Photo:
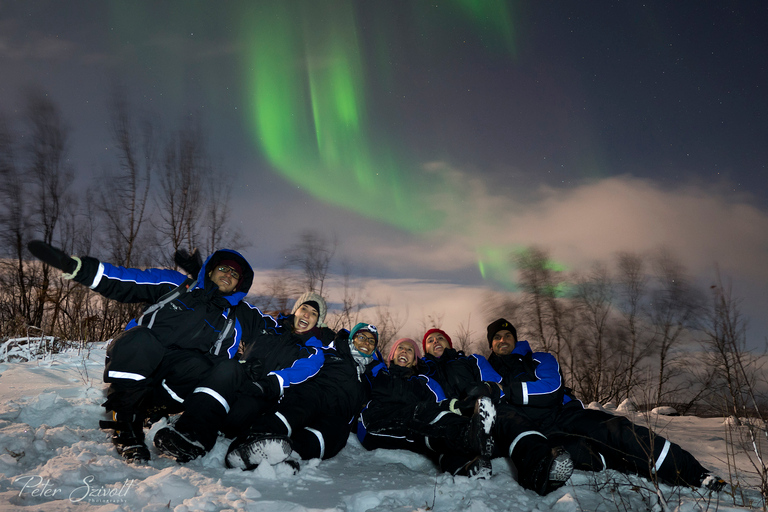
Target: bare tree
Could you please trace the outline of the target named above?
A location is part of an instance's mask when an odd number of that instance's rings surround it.
[[[655,348],[657,356],[658,370],[656,384],[656,404],[661,404],[666,396],[675,391],[669,387],[676,368],[672,361],[673,350],[686,336],[691,328],[698,324],[698,319],[702,312],[702,297],[700,292],[691,284],[683,266],[669,251],[662,249],[653,260],[654,273],[659,287],[652,293],[651,318],[655,331]]]
[[[553,352],[559,358],[567,343],[563,326],[565,308],[559,298],[565,280],[560,269],[552,263],[547,252],[543,248],[531,247],[512,256],[514,263],[518,270],[519,282],[524,294],[523,304],[529,312],[525,315],[531,318],[535,333],[541,344],[544,351]]]
[[[24,245],[30,230],[27,196],[24,192],[24,177],[17,165],[15,141],[5,117],[0,117],[0,239],[0,249],[3,299],[2,312],[2,333],[16,332],[20,325],[28,322],[31,309],[31,298],[26,270],[24,264]]]
[[[72,180],[72,173],[66,157],[68,132],[58,108],[44,92],[34,89],[27,92],[26,101],[26,116],[29,126],[30,135],[26,148],[29,159],[27,171],[29,185],[35,201],[31,203],[29,212],[34,220],[34,229],[45,242],[52,243],[63,205],[66,190]],[[37,296],[29,316],[32,325],[41,326],[50,283],[50,268],[44,264],[37,288]]]
[[[113,141],[117,158],[117,168],[105,173],[99,185],[92,193],[97,198],[96,207],[101,216],[110,259],[115,265],[136,266],[149,264],[150,257],[147,253],[148,246],[143,229],[150,213],[147,209],[152,175],[158,167],[158,145],[156,129],[151,121],[145,120],[139,130],[136,125],[125,91],[117,87],[111,97],[110,110]]]
[[[301,274],[299,285],[302,291],[314,291],[323,295],[325,281],[330,268],[330,263],[336,251],[338,244],[336,237],[330,239],[314,231],[306,230],[300,234],[298,241],[283,253],[287,268],[297,269]]]
[[[718,268],[716,270],[715,283],[711,287],[711,303],[703,329],[705,336],[703,343],[709,357],[705,364],[714,369],[717,381],[714,387],[721,390],[721,405],[723,412],[731,414],[732,421],[727,424],[727,433],[728,448],[727,452],[730,481],[736,493],[743,493],[743,489],[751,486],[742,480],[744,471],[736,472],[736,458],[738,454],[746,455],[754,473],[759,479],[758,488],[765,504],[768,499],[768,463],[766,459],[765,447],[768,440],[768,432],[765,428],[768,417],[765,410],[765,397],[758,394],[759,384],[765,385],[764,369],[755,354],[750,353],[746,346],[747,321],[742,315],[740,307],[741,300],[734,297],[731,283],[724,284]]]
[[[633,390],[636,386],[643,384],[639,380],[642,374],[636,371],[640,364],[650,353],[652,337],[647,334],[648,326],[643,323],[643,300],[647,293],[648,279],[645,273],[645,266],[643,258],[639,255],[622,251],[616,256],[618,273],[617,278],[619,300],[617,306],[622,315],[623,321],[620,327],[624,332],[628,347],[627,352],[627,375],[625,381],[624,398],[630,398]]]
[[[245,240],[241,230],[232,222],[230,206],[231,186],[232,180],[219,172],[211,171],[206,182],[206,194],[208,198],[203,226],[204,230],[204,249],[210,254],[223,247],[239,250],[249,245]]]
[[[200,127],[197,126],[181,130],[166,144],[160,177],[161,192],[158,197],[158,210],[159,220],[156,228],[162,236],[161,246],[166,247],[161,257],[167,258],[166,262],[167,266],[174,266],[173,255],[179,248],[197,248],[200,243],[200,228],[199,221],[206,208],[205,198],[202,193],[203,177],[210,169]]]
[[[574,299],[579,316],[579,347],[576,366],[572,369],[581,397],[590,401],[603,401],[617,398],[619,393],[619,384],[624,369],[616,342],[615,331],[611,322],[611,315],[613,302],[612,283],[606,266],[596,262],[588,276],[577,278],[576,291]]]

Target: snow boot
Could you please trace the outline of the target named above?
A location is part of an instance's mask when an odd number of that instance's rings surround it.
[[[224,462],[228,468],[239,468],[243,470],[254,470],[263,460],[272,465],[285,461],[290,456],[292,449],[290,438],[282,435],[259,433],[251,433],[241,439],[236,439],[230,446]]]
[[[709,491],[714,492],[718,492],[722,491],[727,484],[727,482],[721,478],[712,474],[708,473],[704,475],[700,486]]]
[[[135,414],[111,412],[112,420],[108,421],[103,420],[99,422],[100,429],[113,429],[112,440],[116,447],[117,452],[129,463],[143,463],[150,460],[150,452],[144,442],[145,437],[143,429],[144,419],[138,418]]]
[[[567,451],[560,447],[554,447],[537,462],[531,471],[520,474],[520,470],[518,467],[519,477],[524,487],[531,489],[543,496],[563,486],[573,473],[574,465]]]
[[[463,440],[463,444],[470,453],[490,460],[494,449],[494,440],[491,434],[491,430],[494,424],[496,416],[496,411],[489,397],[483,397],[477,400],[477,411],[472,417],[464,433]]]
[[[202,444],[194,439],[192,435],[181,432],[171,426],[159,429],[155,435],[154,442],[155,447],[163,454],[175,459],[178,463],[185,463],[197,458],[205,455],[206,451]]]

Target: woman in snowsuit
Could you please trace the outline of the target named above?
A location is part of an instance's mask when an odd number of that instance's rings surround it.
[[[242,340],[274,333],[277,326],[272,318],[261,314],[258,309],[243,302],[253,280],[253,272],[247,261],[237,252],[225,249],[214,252],[203,265],[199,258],[187,258],[181,262],[200,270],[190,278],[177,271],[165,269],[144,270],[114,266],[91,257],[70,257],[60,250],[40,241],[32,241],[28,246],[32,254],[46,263],[64,271],[63,277],[87,286],[106,297],[123,303],[141,302],[150,304],[139,318],[131,320],[123,333],[115,338],[108,347],[103,380],[109,384],[107,401],[102,405],[111,413],[111,421],[101,422],[102,428],[114,429],[113,441],[118,451],[129,463],[149,460],[150,454],[144,442],[143,425],[149,409],[160,408],[178,412],[183,409],[184,400],[216,364],[234,357]]]
[[[632,423],[627,418],[596,410],[584,409],[583,404],[572,395],[571,390],[564,386],[558,362],[552,354],[532,351],[527,341],[518,341],[516,330],[507,320],[500,318],[487,326],[487,339],[493,354],[487,360],[502,377],[501,386],[506,402],[513,404],[545,435],[561,440],[569,451],[578,469],[596,471],[606,468],[633,473],[671,485],[705,486],[713,490],[721,489],[725,482],[712,475],[688,452],[646,428]]]
[[[212,449],[221,430],[231,438],[241,434],[263,414],[274,410],[286,390],[308,381],[319,373],[325,362],[323,347],[333,336],[333,331],[321,325],[326,311],[325,301],[317,294],[308,291],[297,300],[290,315],[278,317],[280,334],[259,337],[248,341],[243,358],[226,361],[216,366],[187,399],[186,410],[175,423],[159,430],[154,439],[155,446],[162,452],[181,463],[203,455]]]
[[[274,411],[266,414],[251,422],[249,430],[230,445],[225,461],[227,466],[248,470],[253,469],[263,461],[274,465],[286,460],[294,450],[303,460],[316,458],[328,459],[336,455],[346,444],[351,428],[362,406],[365,393],[362,377],[369,367],[378,364],[380,357],[376,351],[379,333],[373,324],[358,323],[349,334],[342,330],[331,345],[322,348],[325,358],[324,366],[318,374],[306,382],[287,390]],[[297,463],[290,460],[295,469]]]
[[[476,354],[469,356],[452,348],[451,338],[441,329],[431,329],[425,333],[422,343],[426,353],[422,360],[424,373],[441,384],[447,396],[464,401],[484,395],[493,400],[497,411],[497,417],[493,432],[495,443],[494,457],[510,457],[518,471],[518,481],[523,487],[544,495],[562,486],[572,474],[573,464],[567,451],[554,439],[549,439],[513,406],[501,401],[502,394],[497,384],[502,378],[482,355]],[[444,457],[441,462],[444,469],[449,470],[467,463],[459,457]]]
[[[406,337],[396,341],[389,354],[389,367],[382,364],[374,367],[369,376],[371,384],[370,400],[361,413],[357,433],[359,441],[367,449],[407,449],[439,460],[448,454],[458,457],[466,463],[453,469],[452,474],[483,478],[491,475],[490,457],[493,449],[493,441],[490,434],[495,416],[495,411],[489,399],[485,398],[476,403],[466,403],[463,411],[456,406],[456,400],[447,400],[438,382],[418,373],[416,369],[420,354],[416,342]]]

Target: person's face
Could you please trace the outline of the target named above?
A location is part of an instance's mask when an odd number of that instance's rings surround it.
[[[306,304],[302,304],[295,313],[294,324],[294,328],[297,333],[304,333],[314,328],[317,323],[319,315],[318,311]]]
[[[393,364],[403,367],[412,367],[416,365],[416,359],[414,350],[410,343],[402,342],[396,347],[393,360]]]
[[[376,342],[373,333],[360,331],[361,332],[357,332],[353,338],[353,344],[356,350],[357,350],[361,353],[368,355],[372,354],[375,348],[375,344]]]
[[[239,282],[240,274],[230,267],[226,265],[219,265],[212,270],[209,274],[211,281],[218,286],[219,290],[223,293],[229,293],[234,291]]]
[[[432,355],[437,358],[441,356],[446,348],[449,348],[449,344],[447,340],[444,335],[438,332],[430,334],[426,339],[425,344],[426,352]]]
[[[510,354],[515,346],[515,340],[513,334],[508,330],[501,330],[495,334],[492,340],[492,352],[500,356]]]

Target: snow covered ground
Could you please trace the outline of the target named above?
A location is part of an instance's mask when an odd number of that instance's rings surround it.
[[[292,512],[315,511],[529,511],[668,510],[686,511],[709,510],[741,510],[728,495],[713,496],[696,490],[662,487],[659,494],[648,481],[608,471],[600,473],[576,472],[565,487],[543,498],[521,488],[514,479],[514,468],[504,459],[493,460],[493,478],[476,481],[439,473],[429,460],[409,452],[379,450],[367,453],[352,435],[346,448],[331,461],[302,461],[300,473],[294,475],[287,467],[262,465],[251,473],[225,468],[223,462],[227,441],[222,438],[211,453],[184,466],[158,455],[150,441],[161,424],[157,424],[149,431],[149,444],[153,457],[148,465],[128,465],[117,455],[107,433],[98,429],[98,420],[105,418],[100,405],[105,397],[105,386],[100,382],[105,350],[101,345],[86,355],[73,350],[39,361],[0,364],[0,394],[4,403],[0,407],[0,511],[151,511],[172,510],[176,512],[235,510]],[[723,419],[653,416],[654,428],[696,455],[702,463],[727,479]],[[629,414],[634,421],[644,421],[641,415]],[[746,459],[736,462],[746,468]]]

